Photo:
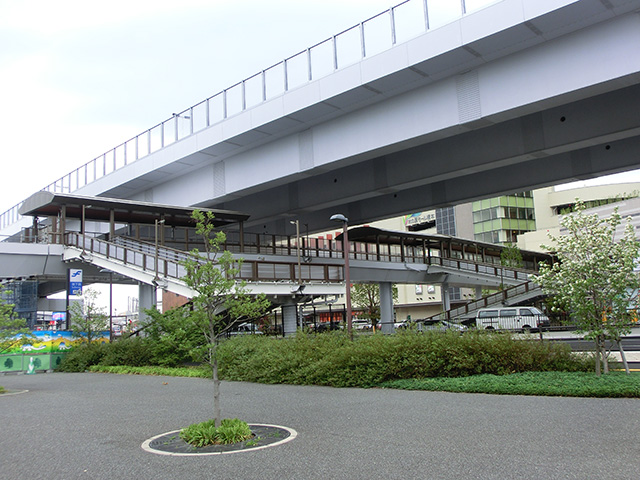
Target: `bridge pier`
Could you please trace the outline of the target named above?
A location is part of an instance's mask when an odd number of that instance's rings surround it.
[[[441,285],[441,289],[442,305],[443,311],[447,312],[451,308],[450,297],[449,285],[446,283],[442,283]]]
[[[156,295],[156,291],[154,286],[146,284],[140,282],[138,286],[139,310],[138,321],[140,324],[144,323],[150,318],[145,314],[145,310],[153,308],[157,304]]]
[[[388,282],[383,282],[379,284],[380,294],[380,315],[381,328],[383,333],[394,333],[393,302],[393,292],[392,283]]]
[[[297,327],[297,307],[296,303],[291,303],[282,305],[283,321],[284,336],[289,336],[295,334]]]

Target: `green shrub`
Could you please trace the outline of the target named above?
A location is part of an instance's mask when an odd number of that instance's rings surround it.
[[[139,337],[130,337],[121,339],[111,343],[105,348],[105,355],[100,361],[101,365],[145,366],[153,362],[152,349],[150,343]]]
[[[83,372],[89,368],[92,365],[98,364],[107,353],[107,344],[97,343],[88,344],[84,343],[70,351],[65,355],[59,366],[58,371],[63,372]]]
[[[237,419],[222,419],[220,427],[215,428],[215,420],[211,419],[200,423],[190,425],[180,431],[180,438],[196,447],[202,447],[215,444],[227,444],[236,443],[247,440],[253,435],[247,423]]]
[[[244,336],[226,341],[217,349],[221,377],[225,379],[266,383],[312,384],[340,387],[369,387],[388,380],[439,377],[457,377],[481,374],[501,375],[518,372],[537,371],[584,371],[589,369],[589,361],[571,353],[570,348],[563,344],[548,342],[515,340],[511,335],[494,335],[478,331],[465,333],[432,331],[419,334],[409,331],[389,336],[383,335],[356,336],[351,342],[343,331],[317,335],[299,332],[294,338],[279,339],[256,336]]]

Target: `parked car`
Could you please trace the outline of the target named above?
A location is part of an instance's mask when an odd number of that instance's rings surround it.
[[[463,332],[463,331],[467,330],[467,327],[461,324],[448,321],[444,320],[426,320],[421,323],[424,330],[433,330],[444,331],[451,330]]]
[[[339,322],[320,322],[316,324],[313,327],[312,331],[319,333],[335,330],[338,330],[342,328]]]
[[[373,329],[372,328],[372,324],[370,320],[364,319],[356,319],[352,320],[352,329],[356,330],[360,330],[364,331]]]
[[[263,334],[262,330],[259,330],[258,326],[250,322],[245,322],[240,324],[239,324],[232,330],[227,333],[231,336],[247,334]]]
[[[512,330],[526,332],[542,328],[546,328],[550,326],[550,321],[548,317],[536,307],[529,306],[525,307],[511,307],[485,308],[479,309],[476,315],[476,325],[478,329],[497,330]]]

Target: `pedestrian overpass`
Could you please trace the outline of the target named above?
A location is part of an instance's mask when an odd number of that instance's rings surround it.
[[[435,23],[435,0],[409,0],[280,62],[180,112],[66,174],[43,189],[48,192],[168,206],[197,207],[250,214],[242,225],[257,236],[292,236],[295,224],[306,225],[310,233],[331,229],[330,217],[340,211],[356,225],[394,216],[515,191],[638,168],[640,152],[640,53],[640,0],[461,0],[457,13]],[[354,275],[374,278],[419,275],[448,275],[449,284],[462,275],[433,265],[386,265],[386,273],[354,258]],[[95,250],[87,257],[87,233],[77,228],[78,235],[47,247],[47,253],[61,248],[69,261],[93,261],[100,268],[117,260]],[[23,201],[0,216],[1,238],[25,239],[38,227],[20,212]],[[93,241],[102,248],[143,249],[140,245],[118,246],[110,230],[108,238]],[[302,265],[289,259],[287,268],[295,268],[288,281],[302,280]],[[129,265],[131,276],[151,276],[147,267]],[[164,264],[154,246],[154,263]],[[178,288],[178,281],[167,280],[167,287]],[[339,259],[324,258],[327,267]],[[254,254],[261,263],[262,251]]]
[[[297,307],[315,299],[341,296],[345,289],[345,269],[349,268],[352,280],[359,283],[379,283],[383,302],[383,325],[393,331],[392,285],[400,283],[417,284],[440,284],[444,293],[444,316],[451,318],[452,311],[446,293],[449,286],[475,287],[478,292],[483,288],[504,288],[501,301],[514,300],[510,292],[520,289],[520,302],[542,293],[529,285],[529,274],[536,271],[540,262],[554,260],[550,256],[534,252],[523,252],[523,265],[517,268],[501,266],[502,247],[445,236],[383,230],[370,227],[351,228],[347,268],[343,238],[328,239],[286,235],[282,236],[245,232],[242,224],[249,218],[240,212],[216,211],[214,222],[221,226],[239,222],[238,231],[230,231],[222,248],[239,258],[237,280],[245,283],[249,294],[265,294],[273,304],[283,308],[285,334],[296,330]],[[26,200],[20,213],[34,217],[34,222],[23,242],[0,242],[0,280],[38,279],[41,297],[67,288],[67,270],[71,267],[86,270],[87,283],[113,281],[113,275],[139,285],[141,308],[151,308],[155,303],[158,288],[190,299],[198,294],[184,282],[186,260],[207,261],[192,255],[193,248],[202,250],[203,240],[196,236],[190,208],[72,195],[55,195],[48,192],[40,192]],[[463,314],[472,312],[468,303]],[[492,298],[482,300],[485,307]]]

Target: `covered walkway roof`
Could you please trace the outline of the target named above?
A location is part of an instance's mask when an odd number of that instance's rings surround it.
[[[408,232],[389,230],[368,226],[349,228],[348,235],[349,241],[386,245],[394,245],[411,246],[432,248],[436,247],[445,248],[452,251],[464,251],[469,253],[482,252],[487,255],[499,257],[504,247],[496,244],[486,243],[438,234],[423,234],[415,232]],[[539,252],[520,250],[524,261],[532,261],[553,260],[551,255]],[[335,239],[342,239],[342,232]]]
[[[52,193],[47,191],[40,191],[29,197],[19,208],[20,215],[38,217],[57,217],[64,210],[64,215],[68,218],[73,218],[127,224],[153,224],[157,221],[164,220],[165,225],[189,227],[195,224],[192,218],[192,212],[197,209],[204,212],[212,212],[215,217],[214,224],[219,227],[240,223],[248,219],[249,215],[240,212],[217,209],[213,209],[194,207],[184,207],[101,197],[92,197],[76,195]]]

